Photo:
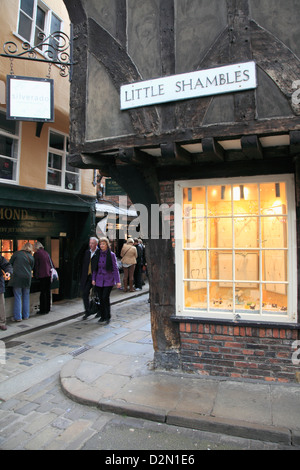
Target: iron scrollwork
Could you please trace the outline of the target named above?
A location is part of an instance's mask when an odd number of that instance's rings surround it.
[[[72,64],[72,49],[73,37],[69,38],[68,35],[61,31],[57,31],[48,36],[41,32],[38,35],[38,43],[32,46],[26,41],[21,44],[22,50],[20,52],[16,43],[12,41],[7,41],[3,46],[4,54],[0,54],[0,56],[15,59],[31,60],[36,61],[59,65],[60,70],[60,74],[63,78],[69,76],[71,79]],[[42,59],[38,58],[38,54],[42,54],[45,57]]]

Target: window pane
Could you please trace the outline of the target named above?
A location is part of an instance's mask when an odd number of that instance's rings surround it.
[[[49,168],[61,170],[62,168],[62,157],[53,153],[49,153],[48,162],[48,166]]]
[[[234,224],[235,248],[258,248],[259,244],[258,218],[250,217],[242,217],[234,219]]]
[[[189,282],[184,282],[185,306],[187,308],[192,308],[202,310],[207,310],[207,284],[204,282]]]
[[[209,295],[210,301],[210,311],[214,312],[215,311],[221,311],[231,313],[233,312],[233,283],[226,283],[226,286],[223,286],[219,283],[210,283]]]
[[[59,134],[53,133],[51,131],[50,136],[50,147],[60,150],[64,150],[64,136]]]
[[[192,219],[184,219],[183,222],[184,244],[184,248],[206,248],[206,223],[205,219],[190,218]]]
[[[46,15],[44,11],[39,7],[37,9],[36,21],[36,25],[40,30],[44,31],[45,27],[45,17]]]
[[[210,234],[210,238],[211,242],[210,246],[213,248],[217,247],[220,248],[233,248],[232,223],[232,218],[220,218],[218,219],[210,219],[210,226],[211,227]]]
[[[60,186],[61,186],[61,172],[48,169],[48,175],[47,182],[49,185]]]
[[[208,192],[208,216],[220,216],[231,215],[232,211],[231,194],[231,186],[209,186],[207,190]]]
[[[16,178],[16,165],[15,161],[9,159],[1,158],[0,156],[0,178],[10,180],[15,180]]]
[[[206,193],[205,188],[199,187],[193,188],[184,188],[183,192],[183,196],[184,216],[187,217],[191,217],[194,212],[198,217],[205,216],[206,200]]]
[[[263,300],[262,307],[263,313],[267,314],[271,314],[278,313],[283,314],[287,313],[288,305],[287,294],[286,296],[287,290],[287,286],[283,284],[284,285],[277,284],[276,286],[273,284],[267,284],[263,286]]]
[[[13,254],[13,240],[7,240],[3,239],[5,240],[0,240],[1,255],[3,256],[9,261]]]
[[[244,281],[240,283],[241,287],[249,287],[253,288],[257,287],[257,284],[251,281],[259,281],[259,257],[257,253],[237,252],[235,254],[235,281]]]
[[[51,27],[50,31],[51,35],[53,33],[61,30],[61,22],[52,12],[51,23]]]
[[[272,281],[277,282],[287,282],[287,251],[281,250],[267,250],[263,252],[263,280],[268,282]],[[279,287],[274,284],[273,291],[278,292]]]
[[[34,0],[21,0],[21,5],[20,5],[22,10],[28,15],[32,18],[33,16],[33,14]]]
[[[31,35],[32,20],[31,20],[21,12],[20,11],[19,25],[18,34],[28,41],[30,43]]]
[[[283,214],[287,214],[287,206],[286,187],[286,183],[277,183],[276,182],[272,183],[260,184],[261,213],[262,215]]]
[[[79,180],[78,175],[70,173],[66,173],[65,178],[65,189],[72,190],[79,190]]]
[[[234,185],[233,188],[234,212],[234,214],[239,215],[243,214],[252,215],[258,215],[259,211],[258,184],[244,184],[242,185]]]
[[[287,248],[287,218],[278,216],[276,217],[268,217],[262,218],[261,227],[262,225],[262,248]]]
[[[184,254],[184,261],[185,271],[184,278],[189,279],[202,280],[207,278],[206,254],[206,251],[186,251]]]
[[[222,287],[229,285],[223,280],[233,280],[233,271],[232,266],[233,260],[233,256],[232,252],[223,252],[211,251],[210,256],[210,275],[211,279],[219,279],[223,281],[219,285]]]
[[[0,155],[4,156],[13,157],[14,157],[15,152],[14,149],[14,140],[4,136],[0,135]]]
[[[18,133],[18,126],[16,122],[12,120],[6,120],[5,114],[4,114],[0,112],[0,131],[2,130],[8,133],[15,135]]]

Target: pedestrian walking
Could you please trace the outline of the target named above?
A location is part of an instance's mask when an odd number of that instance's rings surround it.
[[[50,258],[49,253],[45,250],[43,245],[39,242],[35,242],[34,245],[34,277],[39,280],[40,286],[40,310],[36,313],[43,315],[49,313],[51,308],[51,268],[53,264]]]
[[[14,299],[13,315],[15,321],[19,322],[23,319],[25,320],[29,318],[30,310],[30,290],[32,278],[32,271],[34,267],[34,259],[32,255],[33,251],[33,247],[31,243],[27,242],[24,245],[21,250],[14,253],[10,261],[13,268],[13,273],[8,285],[13,287]]]
[[[0,254],[0,270],[1,268],[0,277],[0,330],[7,330],[6,323],[5,299],[4,292],[5,294],[5,281],[9,280],[11,275],[13,271],[12,265],[2,256]]]
[[[92,276],[92,285],[96,287],[100,302],[100,316],[99,323],[109,323],[111,318],[110,296],[113,286],[115,285],[119,288],[121,287],[119,271],[115,253],[111,252],[109,240],[104,237],[100,239],[100,250],[98,264],[96,270],[93,271]]]
[[[137,261],[137,251],[134,245],[134,241],[132,238],[128,238],[127,243],[124,244],[121,251],[121,258],[123,269],[124,275],[123,279],[124,285],[124,292],[127,292],[128,286],[129,281],[130,292],[134,291],[133,285],[134,281],[134,274],[135,268]]]
[[[90,311],[90,293],[92,286],[92,272],[96,270],[98,264],[100,251],[98,245],[98,238],[92,236],[89,240],[89,247],[84,253],[81,271],[81,286],[82,296],[85,312],[83,319],[87,319],[91,315],[94,313]]]

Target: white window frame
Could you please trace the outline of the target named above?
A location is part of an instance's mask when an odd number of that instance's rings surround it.
[[[61,22],[61,27],[60,31],[63,31],[63,27],[64,23],[62,19],[41,0],[34,0],[33,18],[28,17],[32,22],[31,26],[31,30],[30,39],[25,38],[19,34],[19,29],[21,6],[21,0],[19,0],[18,18],[17,29],[15,35],[19,38],[29,43],[34,48],[36,25],[36,20],[37,8],[39,7],[46,13],[44,34],[48,37],[50,35],[52,15],[53,15]],[[42,49],[37,49],[37,52],[45,56],[47,51],[49,47],[44,45]],[[27,14],[22,10],[23,14]]]
[[[16,122],[16,126],[17,132],[18,133],[14,134],[7,132],[0,127],[0,134],[5,137],[7,137],[16,141],[18,146],[17,150],[17,154],[16,158],[9,157],[4,155],[1,155],[1,157],[16,161],[16,178],[14,179],[8,179],[0,178],[0,182],[2,183],[11,184],[18,184],[19,180],[20,157],[21,153],[21,131],[22,127],[21,122]],[[5,117],[5,113],[6,114],[4,110],[0,108],[0,113],[4,114]]]
[[[67,142],[69,138],[68,134],[63,133],[52,128],[49,128],[48,139],[47,165],[46,172],[46,185],[47,189],[50,189],[55,191],[64,192],[75,194],[81,193],[81,172],[79,169],[78,173],[67,171],[67,159],[68,155]],[[61,156],[62,160],[61,179],[61,186],[48,184],[49,155],[49,153],[53,153],[57,155]],[[66,173],[75,173],[78,177],[78,190],[68,189],[65,188],[65,181]],[[64,149],[62,150],[50,147],[50,137],[51,133],[53,133],[62,136],[64,139]]]
[[[288,283],[287,287],[288,303],[287,312],[277,312],[273,314],[266,313],[252,314],[250,310],[246,313],[241,315],[240,320],[245,321],[274,323],[297,323],[297,302],[298,298],[297,285],[297,242],[295,188],[294,175],[287,174],[283,175],[273,175],[237,178],[228,178],[204,180],[197,180],[175,181],[175,241],[176,285],[176,314],[177,316],[218,320],[236,320],[235,310],[229,313],[225,311],[212,312],[200,310],[195,308],[186,308],[184,294],[184,250],[183,217],[183,189],[186,188],[231,185],[244,185],[254,183],[259,183],[282,182],[286,183],[286,188],[288,211],[287,221],[288,233],[288,268],[287,277]],[[209,269],[206,270],[208,274],[205,282],[217,282],[213,279],[209,279]],[[207,245],[205,251],[215,250]],[[266,282],[259,281],[260,286]],[[261,214],[257,216],[261,219]]]

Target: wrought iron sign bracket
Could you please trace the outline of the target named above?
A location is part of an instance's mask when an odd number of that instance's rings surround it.
[[[3,49],[4,53],[1,53],[0,56],[12,59],[30,60],[32,61],[52,64],[56,64],[60,69],[60,74],[63,78],[69,76],[69,80],[72,81],[73,57],[73,42],[76,38],[73,37],[73,29],[71,24],[70,37],[66,34],[60,31],[57,31],[48,36],[43,33],[39,33],[38,36],[39,43],[32,46],[26,41],[21,44],[23,50],[19,51],[18,46],[15,42],[11,41],[4,42]],[[44,56],[43,58],[38,58],[38,54]]]

